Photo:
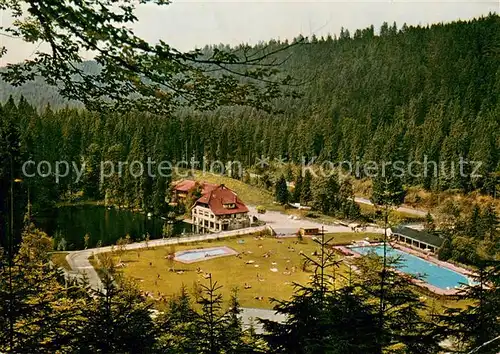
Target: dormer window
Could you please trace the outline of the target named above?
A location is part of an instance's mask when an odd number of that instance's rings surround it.
[[[235,203],[226,203],[222,205],[225,207],[223,208],[228,209],[234,209],[236,207]]]

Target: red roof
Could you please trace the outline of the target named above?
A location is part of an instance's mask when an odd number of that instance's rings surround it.
[[[183,180],[181,181],[175,185],[174,189],[178,192],[185,192],[187,193],[195,188],[197,182],[193,180]],[[202,189],[201,193],[203,194],[207,193],[216,188],[218,187],[216,186],[218,185],[205,182],[202,182],[198,184],[202,187]]]
[[[221,184],[214,189],[206,193],[196,201],[195,205],[200,204],[206,204],[211,210],[215,215],[227,215],[241,213],[246,213],[249,211],[245,204],[241,201],[233,191]],[[233,204],[236,206],[233,208],[227,208],[223,206],[228,204]]]

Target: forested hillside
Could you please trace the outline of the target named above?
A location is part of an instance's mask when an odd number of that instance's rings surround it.
[[[500,142],[500,17],[492,15],[478,20],[421,27],[398,27],[384,24],[376,35],[373,27],[357,31],[352,35],[343,30],[339,38],[312,38],[279,54],[285,61],[281,70],[302,83],[297,89],[303,97],[276,102],[276,106],[282,113],[269,114],[258,110],[225,108],[212,112],[179,111],[172,117],[153,116],[141,111],[122,116],[91,113],[75,108],[59,110],[42,108],[38,113],[22,101],[17,109],[13,100],[2,108],[2,120],[18,123],[23,136],[22,153],[38,161],[99,161],[113,158],[123,160],[145,160],[148,156],[160,160],[200,159],[226,161],[237,160],[250,167],[263,155],[273,158],[281,156],[295,162],[317,160],[364,162],[371,160],[437,161],[445,166],[437,176],[404,177],[406,185],[420,185],[433,190],[459,189],[466,192],[475,188],[492,195],[498,182]],[[139,205],[150,196],[153,188],[163,189],[163,182],[122,180],[110,182],[116,184],[108,191]],[[51,100],[53,108],[62,106],[63,100],[37,82],[16,91],[2,86],[2,100],[11,92],[14,96],[24,93],[34,107]],[[479,172],[483,177],[470,178],[451,173],[451,162],[458,163],[460,158],[483,162]],[[53,191],[43,193],[41,200],[54,200],[54,196],[79,188],[68,181],[71,176],[56,186],[46,180],[37,181]],[[87,192],[92,195],[98,188],[97,175],[86,176]],[[271,41],[257,46],[276,48],[287,44]]]

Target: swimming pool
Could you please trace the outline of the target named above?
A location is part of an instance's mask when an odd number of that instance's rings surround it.
[[[181,262],[188,263],[209,259],[217,257],[235,254],[238,253],[232,249],[228,247],[217,247],[215,248],[199,249],[177,252],[174,259]]]
[[[441,289],[446,290],[457,288],[465,284],[469,284],[469,280],[466,276],[423,259],[413,255],[394,248],[388,245],[387,248],[387,256],[400,259],[400,264],[398,264],[397,269],[405,273],[416,276],[420,276],[426,282],[431,285]],[[360,254],[365,255],[371,252],[375,252],[378,256],[383,256],[383,245],[377,245],[379,246],[351,247],[350,249]]]

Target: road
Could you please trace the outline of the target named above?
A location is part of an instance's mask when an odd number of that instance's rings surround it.
[[[263,309],[255,308],[242,308],[242,311],[240,315],[242,319],[244,329],[248,329],[252,325],[257,333],[262,333],[264,328],[259,324],[257,319],[265,319],[272,320],[276,322],[283,322],[286,320],[286,316],[282,314],[279,314],[272,310]]]

